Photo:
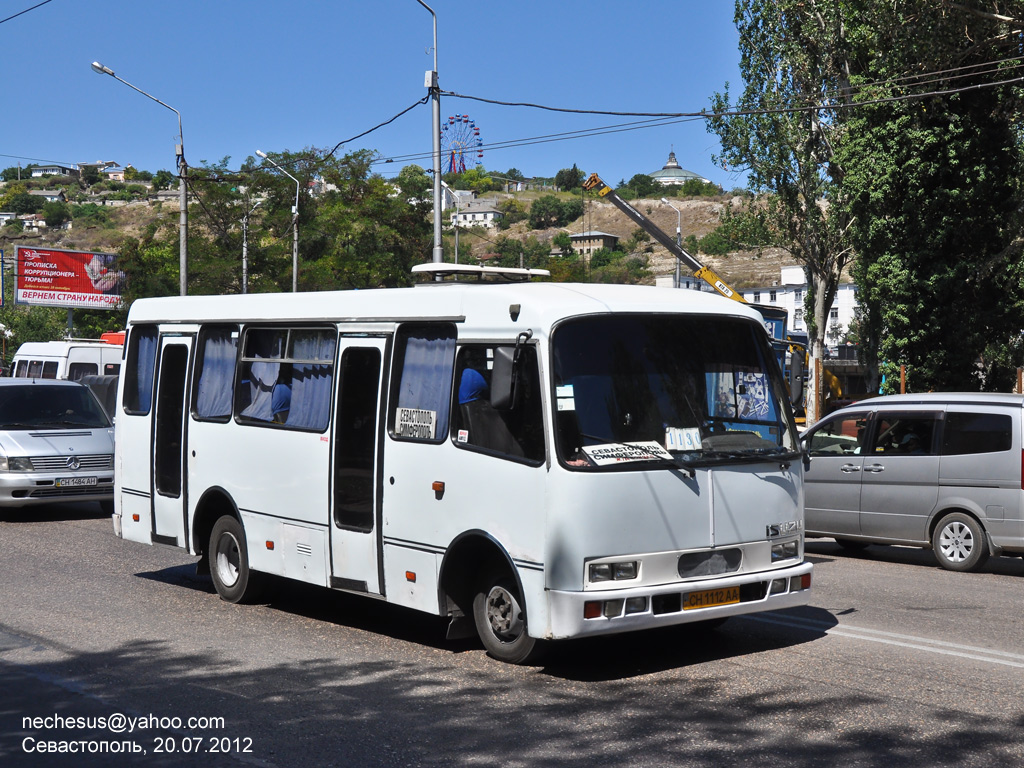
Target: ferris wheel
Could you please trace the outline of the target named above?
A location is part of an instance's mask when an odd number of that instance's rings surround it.
[[[442,156],[442,172],[447,173],[464,173],[468,167],[482,164],[483,152],[483,144],[479,129],[468,114],[450,116],[443,124],[441,130]]]

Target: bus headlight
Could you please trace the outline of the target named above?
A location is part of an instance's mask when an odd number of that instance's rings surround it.
[[[609,563],[590,563],[588,573],[590,583],[609,581],[633,580],[637,578],[639,569],[639,561],[624,561]]]
[[[796,558],[798,554],[798,542],[794,540],[785,543],[773,544],[771,548],[771,558],[772,562],[783,560]]]

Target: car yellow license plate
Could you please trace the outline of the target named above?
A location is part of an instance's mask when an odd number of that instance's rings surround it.
[[[739,587],[730,587],[728,588],[704,590],[691,592],[684,595],[683,609],[688,610],[740,603],[740,592]]]

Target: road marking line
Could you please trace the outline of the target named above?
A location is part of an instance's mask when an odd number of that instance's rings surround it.
[[[793,628],[814,630],[827,634],[915,649],[939,654],[971,659],[1001,665],[1024,669],[1024,655],[988,649],[873,629],[834,625],[818,621],[788,617],[784,619],[775,617],[759,616],[746,616],[751,620]]]

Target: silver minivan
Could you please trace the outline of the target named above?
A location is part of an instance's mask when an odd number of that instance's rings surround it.
[[[113,512],[114,441],[111,420],[91,390],[80,383],[60,380],[0,378],[0,507],[18,507],[65,501],[99,501],[107,512]]]
[[[990,555],[1024,555],[1024,493],[1022,479],[1022,433],[1024,395],[987,393],[932,393],[876,397],[841,409],[809,429],[802,440],[811,462],[805,476],[805,524],[807,537],[830,536],[845,548],[858,549],[873,543],[931,547],[943,567],[956,571],[978,570]]]

